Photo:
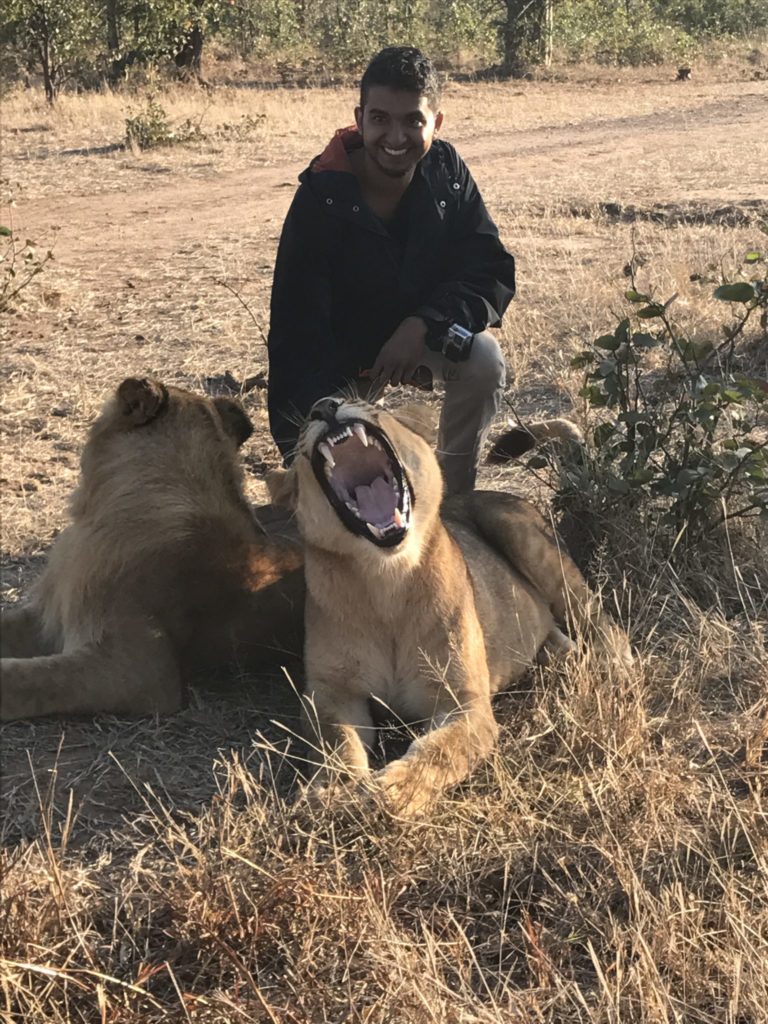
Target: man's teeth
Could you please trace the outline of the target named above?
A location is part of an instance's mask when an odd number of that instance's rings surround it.
[[[394,149],[384,146],[384,150],[388,155],[399,156],[404,154],[407,150],[406,148],[398,149]]]

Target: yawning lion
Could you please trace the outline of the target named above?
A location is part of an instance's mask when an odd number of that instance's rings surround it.
[[[329,398],[315,404],[300,436],[297,458],[289,470],[274,472],[267,481],[274,501],[294,507],[304,543],[307,591],[305,658],[305,727],[346,771],[381,794],[390,807],[406,815],[425,807],[441,789],[465,778],[475,763],[492,749],[497,733],[490,697],[523,673],[541,650],[564,651],[575,646],[563,629],[600,633],[622,661],[630,657],[626,636],[601,613],[580,572],[535,508],[523,499],[505,493],[479,492],[442,501],[440,469],[416,416],[391,414],[360,401]],[[372,775],[366,750],[374,736],[373,702],[407,719],[426,721],[427,728],[402,757]]]

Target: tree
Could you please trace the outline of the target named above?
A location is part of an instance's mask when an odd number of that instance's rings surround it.
[[[551,61],[552,43],[553,0],[501,0],[501,19],[498,23],[502,57],[502,72],[514,76],[521,74],[528,62],[542,62],[547,64]]]
[[[93,53],[99,30],[99,17],[95,5],[87,0],[67,0],[66,4],[59,0],[10,0],[8,9],[10,33],[30,64],[39,66],[42,74],[46,98],[52,105],[62,86]]]
[[[229,5],[227,0],[106,0],[107,39],[112,61],[110,78],[114,81],[124,76],[128,67],[136,63],[152,64],[164,59],[173,59],[183,77],[201,77],[203,45],[208,28],[217,24],[222,13]],[[112,46],[116,40],[119,46]]]

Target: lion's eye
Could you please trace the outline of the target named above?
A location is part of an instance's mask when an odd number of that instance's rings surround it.
[[[342,403],[338,400],[331,398],[325,398],[316,402],[313,406],[310,412],[309,419],[329,422],[333,420]]]

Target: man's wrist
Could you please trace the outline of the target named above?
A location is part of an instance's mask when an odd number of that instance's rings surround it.
[[[406,327],[420,343],[426,343],[428,328],[427,322],[422,316],[409,316],[402,322],[401,326]]]
[[[440,353],[452,362],[461,362],[469,358],[474,338],[473,333],[460,325],[447,320],[445,321],[431,320],[427,319],[427,332],[425,338],[425,344],[430,351]]]
[[[449,319],[440,319],[429,317],[422,317],[426,329],[424,338],[426,346],[431,350],[438,352],[442,351],[444,341],[451,323]]]

